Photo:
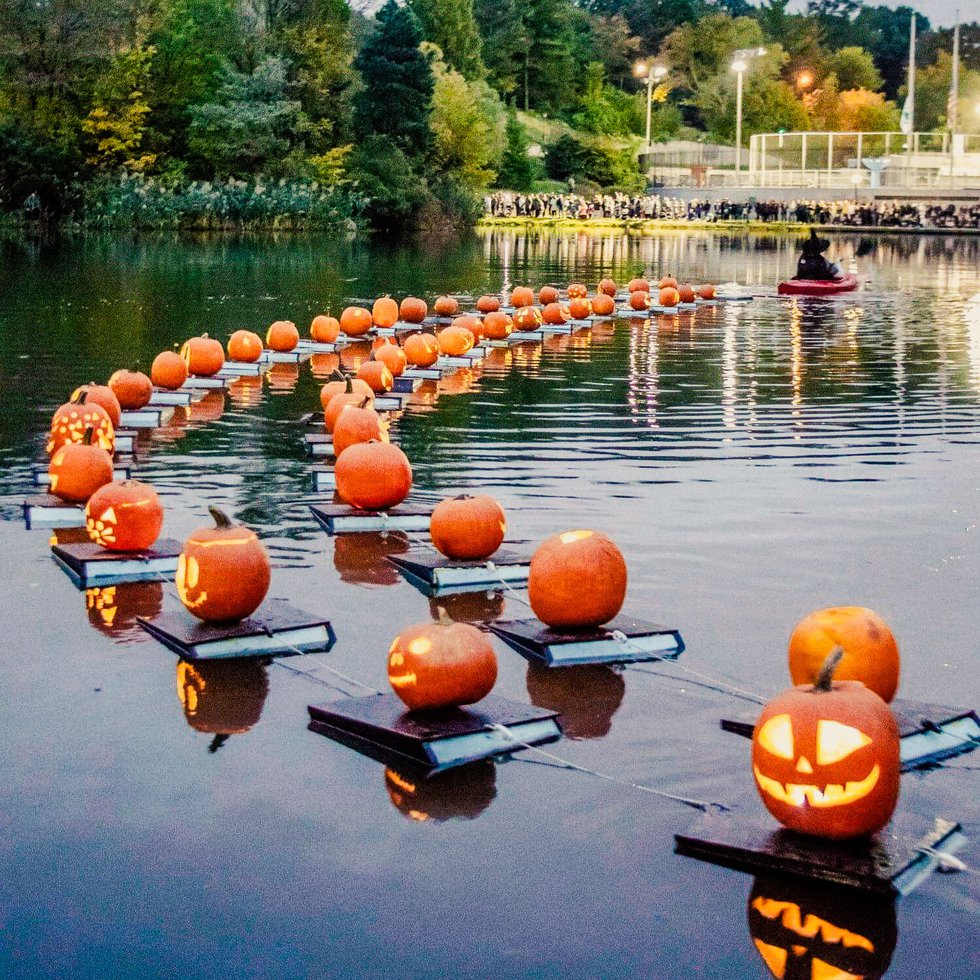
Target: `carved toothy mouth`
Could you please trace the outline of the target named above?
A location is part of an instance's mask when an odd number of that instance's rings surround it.
[[[876,763],[868,776],[859,781],[850,781],[845,784],[827,784],[822,789],[816,785],[788,783],[786,785],[761,773],[758,767],[754,766],[754,774],[758,785],[766,794],[783,803],[796,807],[802,806],[806,803],[813,807],[824,808],[848,805],[869,795],[877,784],[880,776],[880,767]]]
[[[799,904],[758,897],[752,903],[752,908],[770,921],[779,919],[783,927],[801,938],[814,938],[819,934],[824,943],[861,948],[873,953],[875,948],[873,943],[865,937],[838,926],[812,914],[802,915]]]

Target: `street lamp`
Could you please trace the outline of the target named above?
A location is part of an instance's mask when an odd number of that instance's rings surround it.
[[[654,82],[659,83],[668,73],[668,69],[662,65],[649,65],[644,62],[637,62],[634,67],[634,74],[639,78],[645,78],[647,86],[646,101],[646,152],[650,153],[651,147],[652,100]]]
[[[804,70],[799,73],[796,80],[798,88],[802,90],[808,89],[813,85],[814,79],[812,73],[807,70]]]
[[[736,158],[735,165],[736,175],[740,174],[742,134],[743,76],[748,67],[748,61],[754,57],[765,55],[767,50],[763,47],[748,49],[741,49],[734,52],[731,68],[737,75],[736,106]]]

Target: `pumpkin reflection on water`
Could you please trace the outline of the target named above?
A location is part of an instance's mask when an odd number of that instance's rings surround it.
[[[612,718],[621,706],[625,693],[625,683],[620,671],[611,666],[585,664],[554,668],[531,664],[528,669],[526,684],[529,698],[534,706],[558,712],[561,716],[562,729],[566,737],[574,739],[602,738],[610,732]]]
[[[85,604],[90,624],[96,629],[116,640],[128,640],[147,637],[137,624],[138,616],[153,618],[162,612],[164,595],[162,582],[139,582],[99,587],[91,587],[85,590]]]
[[[401,583],[401,576],[397,568],[385,559],[390,555],[401,555],[409,550],[409,540],[403,532],[371,532],[337,535],[334,539],[334,565],[342,581],[353,584],[369,586],[389,586]]]
[[[265,661],[253,658],[190,662],[183,660],[178,661],[176,672],[177,693],[188,725],[196,731],[216,736],[209,745],[209,752],[215,752],[231,735],[247,732],[259,721],[268,691],[268,681]]]
[[[431,775],[405,767],[387,766],[384,774],[386,790],[394,807],[407,818],[414,821],[439,823],[454,819],[474,820],[485,812],[496,797],[496,766],[491,760],[485,760]]]

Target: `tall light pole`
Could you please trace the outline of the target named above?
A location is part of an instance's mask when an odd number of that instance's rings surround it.
[[[748,62],[751,58],[764,55],[767,50],[762,47],[757,48],[736,50],[731,67],[737,76],[736,103],[736,153],[735,166],[736,176],[740,173],[742,139],[743,82],[744,74],[748,67]]]
[[[639,78],[645,78],[647,87],[646,98],[646,134],[645,143],[646,153],[650,152],[652,144],[651,137],[653,87],[655,82],[660,82],[668,73],[668,69],[662,65],[648,65],[643,62],[638,62],[634,67],[634,74]]]

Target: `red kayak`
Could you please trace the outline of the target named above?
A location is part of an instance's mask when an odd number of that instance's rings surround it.
[[[778,290],[779,295],[795,295],[826,296],[851,291],[857,288],[858,284],[857,278],[849,273],[832,280],[815,280],[793,279],[779,283]]]

